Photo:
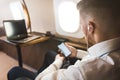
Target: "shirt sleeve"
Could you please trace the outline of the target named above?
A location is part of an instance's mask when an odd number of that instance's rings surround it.
[[[84,80],[83,79],[82,75],[79,71],[79,68],[75,65],[71,66],[67,69],[60,69],[61,65],[62,67],[63,61],[59,59],[56,59],[51,65],[42,72],[39,74],[38,75],[35,80],[61,80],[60,78],[62,78],[62,80],[68,80],[69,80],[70,77],[70,80],[75,80],[79,80],[79,79],[80,78],[80,80]],[[86,51],[81,50],[77,50],[77,57],[80,58],[84,57],[87,53]],[[72,76],[66,77],[66,74],[67,76],[68,74]],[[77,77],[78,76],[79,76],[79,78]],[[55,79],[58,78],[60,79]],[[75,74],[79,74],[77,75]]]
[[[35,80],[41,80],[42,77],[46,75],[59,69],[61,68],[59,67],[61,67],[63,63],[62,60],[58,59],[57,58],[54,62],[43,71],[39,74],[38,75]]]
[[[112,68],[113,70],[113,66],[109,63],[102,59],[98,57],[96,57],[92,56],[94,57],[89,57],[85,58],[80,61],[81,60],[77,60],[77,62],[75,64],[70,66],[66,69],[60,69],[61,63],[59,64],[58,62],[60,61],[61,62],[63,61],[59,59],[54,61],[50,66],[37,76],[35,80],[90,80],[88,79],[95,80],[106,80],[105,78],[108,76],[106,74],[109,74],[109,70],[110,72]],[[103,74],[103,75],[99,75],[99,74]],[[105,77],[104,74],[105,75],[107,76]],[[110,80],[109,78],[108,80]]]
[[[39,74],[38,75],[35,80],[83,80],[82,74],[80,74],[79,69],[76,65],[69,66],[67,69],[60,69],[61,65],[62,65],[62,61],[59,59],[57,60],[56,60],[47,68],[42,72]]]
[[[82,59],[84,57],[88,54],[87,51],[81,50],[77,50],[77,56],[76,57],[80,59]]]

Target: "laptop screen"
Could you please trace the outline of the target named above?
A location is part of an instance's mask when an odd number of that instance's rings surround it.
[[[4,19],[3,24],[5,28],[6,35],[8,40],[19,40],[27,37],[27,31],[26,27],[25,22],[24,20],[5,20]]]

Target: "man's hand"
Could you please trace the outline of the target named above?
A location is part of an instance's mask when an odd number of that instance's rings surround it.
[[[68,57],[73,57],[73,58],[77,56],[77,49],[67,44],[65,44],[71,52],[70,56]]]
[[[60,54],[57,54],[55,58],[56,59],[61,59],[62,61],[66,58],[62,55]]]

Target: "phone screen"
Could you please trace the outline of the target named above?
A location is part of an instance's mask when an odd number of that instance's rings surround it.
[[[58,45],[58,47],[65,56],[66,57],[68,57],[71,53],[71,52],[66,46],[64,43],[60,43],[62,44]]]

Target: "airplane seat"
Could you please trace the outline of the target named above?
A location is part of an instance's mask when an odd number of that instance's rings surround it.
[[[37,74],[38,73],[35,73],[31,71],[21,67],[16,66],[14,67],[9,71],[7,75],[8,79],[9,80],[34,80]]]

